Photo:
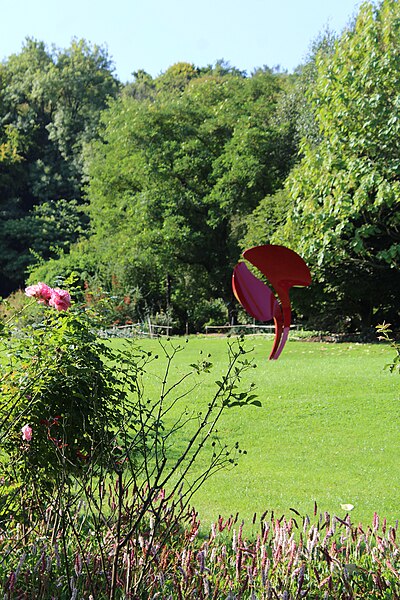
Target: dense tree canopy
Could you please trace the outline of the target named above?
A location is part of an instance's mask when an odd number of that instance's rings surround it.
[[[204,67],[179,62],[155,79],[143,70],[135,71],[133,81],[122,87],[115,79],[105,50],[75,41],[67,51],[48,50],[44,44],[28,39],[21,53],[8,58],[0,67],[0,265],[2,293],[21,283],[28,263],[41,260],[33,276],[50,279],[76,270],[83,284],[108,290],[119,304],[114,317],[124,320],[148,317],[176,322],[182,330],[187,322],[196,329],[213,319],[220,323],[236,317],[237,303],[233,301],[230,281],[232,268],[245,247],[262,243],[283,243],[298,251],[312,267],[313,286],[295,298],[295,310],[317,326],[339,330],[356,329],[385,319],[399,325],[400,264],[400,163],[399,159],[400,9],[395,0],[384,0],[379,4],[365,3],[356,19],[339,38],[326,31],[315,41],[308,59],[292,75],[265,67],[246,75],[223,61]]]
[[[310,91],[321,139],[317,144],[304,140],[302,150],[304,157],[291,173],[285,186],[292,203],[288,221],[275,238],[282,239],[300,252],[312,266],[318,284],[315,288],[317,304],[339,319],[357,319],[366,325],[377,319],[398,319],[398,302],[400,290],[400,134],[399,106],[400,98],[400,5],[392,0],[386,0],[378,7],[365,3],[354,25],[338,41],[333,54],[320,56],[315,84]]]
[[[260,71],[247,78],[234,72],[222,75],[211,73],[199,74],[193,68],[181,66],[165,74],[156,97],[139,101],[131,94],[122,94],[103,116],[102,140],[93,146],[89,169],[89,213],[94,234],[91,245],[103,266],[102,277],[111,282],[113,277],[127,290],[140,288],[145,307],[152,312],[172,310],[180,324],[186,321],[199,326],[209,306],[222,301],[232,310],[231,301],[230,272],[240,253],[238,242],[242,217],[253,210],[261,199],[279,188],[288,172],[294,152],[290,124],[281,122],[276,118],[278,99],[283,92],[280,78],[268,70]]]
[[[74,208],[82,201],[83,150],[85,144],[95,137],[101,110],[105,108],[110,96],[115,96],[119,86],[112,73],[112,66],[104,49],[75,40],[67,50],[50,50],[41,42],[27,39],[21,52],[11,56],[0,65],[0,215],[0,293],[4,293],[23,283],[25,267],[34,260],[29,251],[30,247],[44,258],[52,256],[51,248],[63,246],[64,242],[75,240],[84,222]],[[54,202],[72,202],[67,210],[64,203],[57,204],[61,210],[58,220],[62,218],[63,211],[73,212],[80,222],[76,232],[60,231],[60,226],[51,227],[51,221],[47,220],[47,225],[43,230],[43,219],[39,218],[39,214],[54,211]]]

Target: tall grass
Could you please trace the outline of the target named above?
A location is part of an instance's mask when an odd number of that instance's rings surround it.
[[[400,598],[400,555],[397,540],[398,526],[391,527],[375,513],[370,524],[354,526],[348,514],[342,520],[325,512],[303,518],[294,511],[286,518],[264,517],[254,522],[258,530],[249,540],[242,522],[236,518],[220,519],[212,524],[206,536],[200,537],[198,515],[193,511],[174,523],[175,515],[165,506],[164,514],[166,525],[172,531],[167,541],[155,537],[150,520],[129,543],[118,560],[117,599],[226,599],[234,600],[322,598],[331,600],[378,599]],[[39,529],[31,533],[21,549],[21,530],[9,528],[7,536],[0,536],[0,579],[5,599],[66,600],[81,598],[104,600],[109,598],[109,580],[114,566],[115,548],[111,537],[103,539],[103,556],[91,551],[90,524],[77,517],[75,523],[80,529],[81,544],[68,535],[62,550],[60,540],[49,536],[47,531]],[[132,593],[139,573],[143,578],[143,592],[139,595]],[[72,566],[67,577],[65,567],[66,559]]]

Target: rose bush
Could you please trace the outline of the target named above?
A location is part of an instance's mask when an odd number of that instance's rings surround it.
[[[0,374],[2,402],[0,408],[0,439],[2,446],[1,475],[7,484],[9,493],[5,493],[5,486],[1,491],[0,512],[17,514],[18,491],[23,485],[25,498],[30,495],[29,504],[37,506],[48,498],[72,476],[82,478],[88,469],[112,467],[118,448],[116,432],[120,430],[127,411],[131,414],[135,411],[134,404],[130,403],[125,385],[128,378],[130,390],[134,388],[139,364],[144,362],[145,355],[131,346],[129,351],[120,352],[112,349],[97,337],[95,315],[81,306],[71,303],[71,295],[67,290],[52,288],[41,282],[26,288],[25,294],[44,306],[42,321],[25,326],[15,337],[7,327],[0,338],[1,346]]]
[[[74,575],[84,574],[92,597],[98,597],[97,589],[103,589],[110,600],[122,597],[147,598],[148,575],[184,519],[193,495],[208,478],[222,469],[234,465],[241,450],[237,442],[222,443],[218,436],[217,427],[224,412],[233,406],[260,405],[254,393],[254,383],[239,386],[243,374],[254,366],[240,338],[227,343],[227,368],[213,387],[205,386],[205,409],[199,410],[196,391],[207,381],[212,369],[209,356],[190,363],[183,372],[174,373],[173,362],[185,348],[176,340],[158,340],[164,363],[158,391],[146,394],[144,385],[147,363],[157,357],[140,349],[133,340],[127,340],[124,346],[111,344],[97,337],[98,322],[91,308],[71,301],[69,292],[40,283],[26,289],[26,294],[42,309],[43,317],[19,330],[4,322],[0,334],[0,380],[2,399],[0,407],[0,538],[11,539],[14,531],[21,532],[10,553],[23,553],[39,531],[43,532],[42,541],[45,546],[59,548],[57,567],[62,573],[58,580],[64,589],[59,598],[77,597]],[[125,584],[121,584],[121,567],[134,546],[140,548],[144,533],[150,529],[151,540],[158,539],[156,553],[139,560]],[[12,572],[4,589],[13,594],[20,566]],[[31,598],[50,598],[44,585],[42,596],[29,584],[25,584]],[[79,548],[79,554],[71,558],[71,543]],[[98,570],[92,568],[92,560],[98,562]],[[196,462],[198,467],[194,475],[193,467]],[[171,408],[177,416],[171,418]]]

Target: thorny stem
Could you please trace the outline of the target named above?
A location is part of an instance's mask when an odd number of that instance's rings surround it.
[[[65,514],[63,509],[61,506],[61,523],[62,521],[61,535],[62,545],[65,563],[66,577],[67,577],[69,594],[72,595],[72,591],[70,579],[70,574],[68,556],[66,542],[66,527]]]
[[[113,559],[112,572],[110,595],[109,596],[110,600],[114,600],[115,598],[117,582],[118,567],[119,555],[121,548],[120,542],[123,500],[124,489],[123,486],[123,478],[122,471],[118,471],[118,507],[117,526],[115,547],[115,551]]]
[[[147,511],[152,504],[154,491],[157,489],[164,488],[168,482],[177,471],[190,452],[204,428],[209,425],[208,430],[202,439],[201,443],[192,456],[181,477],[179,482],[173,487],[173,492],[177,491],[187,473],[201,451],[205,443],[215,429],[215,426],[219,419],[225,407],[225,403],[222,403],[216,415],[210,424],[208,420],[221,396],[228,390],[228,400],[232,395],[234,382],[230,382],[231,375],[242,352],[240,351],[234,354],[226,374],[223,379],[224,385],[220,386],[214,397],[209,405],[207,412],[199,427],[188,443],[185,450],[170,470],[160,482],[166,462],[163,462],[162,468],[158,470],[155,480],[151,483],[147,466],[145,465],[149,490],[141,508],[132,526],[119,543],[120,549],[130,540]],[[145,464],[148,460],[147,449],[143,448]],[[234,380],[238,379],[239,375],[235,372]],[[208,469],[204,475],[207,478]],[[229,351],[232,352],[231,346]]]
[[[68,507],[66,510],[69,520],[70,525],[73,533],[77,541],[78,546],[82,557],[82,562],[84,563],[88,578],[90,587],[93,597],[95,596],[95,591],[94,587],[93,582],[86,558],[84,550],[82,546],[81,541],[79,534],[76,530],[74,523],[74,519],[72,517]]]

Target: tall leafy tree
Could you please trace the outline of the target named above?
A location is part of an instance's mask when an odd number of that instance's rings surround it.
[[[74,213],[73,221],[78,218],[81,230],[85,222],[77,208],[82,201],[83,171],[83,157],[85,144],[95,138],[101,110],[107,106],[108,98],[117,94],[118,84],[112,73],[112,65],[105,50],[82,41],[74,41],[67,50],[50,50],[41,42],[27,39],[20,53],[10,56],[0,67],[0,147],[6,157],[11,142],[16,160],[3,160],[0,169],[0,294],[5,294],[23,283],[26,267],[34,260],[30,252],[30,247],[47,259],[69,239],[69,234],[60,235],[59,223],[65,215],[65,202],[71,203],[67,213]],[[41,214],[53,214],[44,227]]]
[[[254,209],[262,198],[278,189],[287,174],[293,153],[290,132],[276,117],[277,102],[283,91],[281,79],[266,68],[248,77],[235,72],[221,75],[211,71],[200,73],[186,65],[178,65],[176,69],[172,68],[155,83],[156,96],[139,100],[132,94],[122,94],[104,115],[102,141],[94,144],[89,165],[89,212],[94,234],[90,242],[104,281],[117,281],[127,289],[140,287],[147,310],[155,312],[172,308],[181,324],[187,321],[199,327],[207,318],[207,307],[212,311],[210,303],[223,301],[233,311],[230,280],[231,270],[239,255],[240,224],[243,217]]]
[[[319,141],[304,139],[302,147],[303,159],[293,170],[285,187],[292,203],[288,221],[275,237],[275,241],[284,241],[300,252],[312,267],[316,283],[314,296],[307,297],[314,311],[331,315],[331,325],[367,325],[384,318],[399,321],[398,302],[400,291],[400,121],[398,117],[400,80],[400,4],[393,0],[383,0],[378,6],[368,3],[362,6],[356,22],[339,39],[332,55],[320,55],[317,61],[317,77],[311,92],[319,133]]]
[[[54,62],[48,80],[48,92],[54,107],[53,117],[47,128],[49,135],[49,140],[55,142],[62,157],[70,164],[76,179],[76,194],[80,195],[82,182],[82,149],[85,143],[89,142],[96,137],[101,111],[106,108],[109,99],[116,96],[119,85],[113,74],[113,65],[105,49],[96,45],[92,46],[84,40],[74,40],[69,48],[56,51]]]

